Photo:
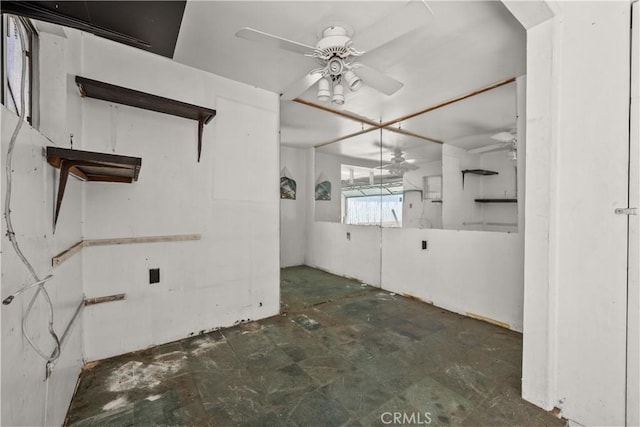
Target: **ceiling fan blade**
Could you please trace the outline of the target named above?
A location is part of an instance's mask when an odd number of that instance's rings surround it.
[[[315,47],[293,41],[274,35],[247,27],[245,27],[236,32],[236,37],[242,38],[247,40],[259,42],[265,45],[290,51],[303,54],[312,53],[315,49]]]
[[[424,25],[430,20],[433,15],[430,8],[422,1],[418,0],[416,1],[410,1],[404,6],[377,22],[355,34],[353,41],[354,47],[365,52],[369,52],[387,43]]]
[[[503,131],[498,133],[491,136],[491,139],[502,142],[510,142],[516,138],[516,136],[515,132],[513,132]]]
[[[387,95],[392,95],[404,86],[404,84],[385,74],[372,68],[362,64],[361,63],[357,69],[357,73],[361,78],[364,84],[369,86]]]
[[[386,149],[391,151],[395,151],[397,148],[398,147],[387,144],[381,142],[377,140],[373,140],[373,145],[377,147]]]
[[[511,148],[511,142],[500,142],[498,143],[489,145],[468,150],[469,153],[478,154],[486,153],[496,151],[506,151]]]
[[[310,87],[316,83],[323,76],[319,73],[315,72],[310,72],[300,79],[289,86],[281,96],[281,100],[285,101],[289,101],[294,99],[298,96],[304,92]]]

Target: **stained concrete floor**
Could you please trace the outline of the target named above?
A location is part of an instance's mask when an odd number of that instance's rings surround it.
[[[233,426],[340,426],[426,425],[525,426],[565,425],[563,421],[519,398],[522,336],[511,331],[307,267],[294,267],[281,270],[283,315],[241,325],[101,361],[84,370],[67,416],[67,425],[133,426],[154,425]]]

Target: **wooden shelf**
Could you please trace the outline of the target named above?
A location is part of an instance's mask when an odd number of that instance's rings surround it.
[[[482,203],[517,203],[517,199],[515,198],[486,198],[484,199],[475,199],[475,202]]]
[[[204,125],[209,123],[216,116],[216,110],[166,98],[155,95],[78,76],[76,76],[75,80],[83,97],[88,97],[135,107],[194,120],[198,122],[198,151],[197,155],[198,163],[200,160],[202,145],[202,138]]]
[[[61,148],[48,146],[46,150],[47,162],[54,167],[60,169],[60,174],[54,221],[54,229],[57,222],[69,174],[81,180],[86,181],[125,183],[137,181],[141,165],[141,158],[111,154]]]
[[[464,174],[469,173],[477,175],[484,175],[482,176],[491,175],[496,175],[499,173],[497,172],[488,170],[480,169],[469,169],[461,171]]]
[[[464,186],[465,176],[467,174],[471,174],[483,176],[496,175],[499,173],[495,171],[486,170],[482,169],[467,169],[461,171],[462,175],[462,186],[464,190]]]

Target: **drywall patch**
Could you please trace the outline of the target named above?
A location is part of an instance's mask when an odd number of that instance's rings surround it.
[[[104,405],[102,409],[105,411],[119,409],[125,406],[129,403],[127,398],[125,396],[121,396],[117,398]]]
[[[176,372],[183,368],[186,357],[183,353],[180,358],[176,358],[174,353],[181,353],[183,352],[173,352],[160,357],[156,357],[156,361],[150,364],[145,364],[138,361],[131,361],[124,364],[112,372],[107,381],[107,387],[110,392],[120,392],[129,390],[135,388],[153,388],[159,385],[166,374]]]
[[[244,325],[244,329],[246,329],[240,334],[242,335],[258,333],[264,329],[264,326],[256,322],[251,322]]]
[[[380,300],[384,301],[395,300],[396,298],[395,299],[396,294],[395,293],[377,292],[376,295],[377,299]]]
[[[197,340],[192,343],[196,348],[195,348],[189,352],[195,356],[199,356],[220,345],[226,343],[226,338],[223,337],[221,340],[213,340],[204,338]]]

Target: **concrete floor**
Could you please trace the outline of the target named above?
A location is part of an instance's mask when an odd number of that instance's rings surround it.
[[[343,425],[413,425],[525,426],[565,425],[563,421],[520,399],[520,383],[522,338],[520,334],[442,310],[429,305],[307,267],[282,269],[282,315],[116,357],[93,364],[84,371],[67,417],[67,425],[129,426],[154,425],[338,426]]]

